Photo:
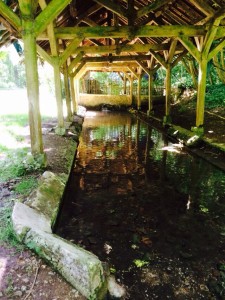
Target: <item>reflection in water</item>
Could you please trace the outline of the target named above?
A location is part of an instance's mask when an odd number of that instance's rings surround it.
[[[68,239],[95,253],[102,261],[107,261],[121,283],[127,286],[127,299],[209,299],[211,296],[206,284],[216,263],[224,259],[224,216],[225,174],[207,163],[183,151],[181,144],[172,144],[160,133],[134,117],[124,113],[94,113],[86,116],[81,137],[76,161],[65,196],[64,203],[58,222],[57,233],[63,237]]]

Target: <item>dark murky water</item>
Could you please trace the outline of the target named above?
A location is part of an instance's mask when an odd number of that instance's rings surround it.
[[[57,234],[93,252],[103,261],[107,261],[117,280],[127,288],[127,299],[220,299],[220,295],[225,294],[225,243],[225,173],[219,170],[202,160],[192,156],[183,150],[180,146],[171,143],[156,130],[127,113],[103,113],[89,112],[85,119],[76,161],[66,193],[63,208],[58,221]]]

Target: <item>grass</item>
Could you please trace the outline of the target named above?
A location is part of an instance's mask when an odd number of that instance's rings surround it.
[[[16,250],[18,251],[22,251],[24,248],[24,246],[18,242],[16,235],[14,231],[11,218],[12,212],[12,206],[13,204],[11,200],[6,207],[1,207],[0,212],[0,244],[2,244],[6,243],[7,245],[15,247]]]
[[[30,192],[37,187],[38,183],[38,181],[37,179],[33,177],[28,177],[30,178],[25,178],[21,181],[18,183],[16,185],[14,191],[15,189],[15,192],[21,195],[25,196],[29,195]]]

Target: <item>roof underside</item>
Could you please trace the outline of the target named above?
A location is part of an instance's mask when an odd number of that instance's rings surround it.
[[[82,65],[93,66],[99,64],[106,66],[115,66],[117,69],[119,64],[122,71],[123,65],[133,68],[135,61],[137,67],[142,69],[154,67],[160,62],[160,57],[166,61],[172,48],[171,45],[174,44],[174,53],[170,61],[176,61],[178,57],[187,53],[187,51],[173,29],[178,25],[176,32],[179,32],[179,25],[183,25],[184,30],[191,28],[197,32],[189,34],[189,38],[198,49],[202,39],[206,36],[208,26],[212,23],[216,16],[224,13],[225,0],[125,0],[84,0],[72,0],[56,17],[51,24],[53,24],[53,33],[57,46],[57,54],[67,61],[77,60],[70,69],[71,73],[75,66],[76,68]],[[10,44],[13,40],[21,38],[21,32],[14,28],[0,10],[0,46]],[[52,36],[50,39],[48,29],[37,36],[37,42],[40,47],[39,54],[43,49],[50,57],[55,55],[52,44]],[[3,1],[20,17],[18,1],[10,0]],[[48,1],[40,0],[37,4],[36,14],[37,16],[41,13],[45,6],[54,1]],[[220,41],[223,39],[223,34],[214,37]],[[221,17],[220,27],[223,27],[224,21]],[[122,31],[124,27],[129,27],[129,30]],[[68,56],[63,55],[68,48]],[[169,28],[163,25],[174,25]],[[155,29],[156,27],[160,28],[156,33]],[[181,34],[186,35],[186,30]],[[101,26],[102,30],[98,28]],[[109,28],[108,32],[105,31]]]

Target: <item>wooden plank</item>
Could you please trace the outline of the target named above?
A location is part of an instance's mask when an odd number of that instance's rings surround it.
[[[180,41],[192,56],[199,62],[200,60],[200,53],[193,43],[190,41],[188,37],[183,36],[178,38]]]
[[[14,28],[18,31],[22,30],[21,29],[21,21],[19,17],[2,1],[0,1],[0,13]]]
[[[137,18],[139,18],[145,15],[146,15],[152,11],[156,10],[169,3],[170,2],[172,1],[170,0],[155,0],[155,1],[139,9],[137,13]]]
[[[195,36],[204,36],[207,32],[207,26],[191,25],[146,25],[135,28],[131,26],[121,26],[117,27],[111,26],[79,27],[64,27],[56,28],[55,31],[56,37],[63,39],[70,39],[79,38],[83,39],[85,38],[89,39],[96,38],[126,38],[132,36],[133,38],[138,37],[164,37]],[[56,0],[54,1],[60,1]]]
[[[46,29],[48,24],[52,22],[62,11],[70,2],[72,0],[63,0],[65,1],[59,0],[52,0],[42,12],[36,17],[34,27],[36,36],[37,36]]]
[[[127,15],[127,11],[120,5],[112,2],[113,1],[107,0],[93,0],[97,3],[108,9],[114,13],[121,17],[125,17],[126,19]]]

